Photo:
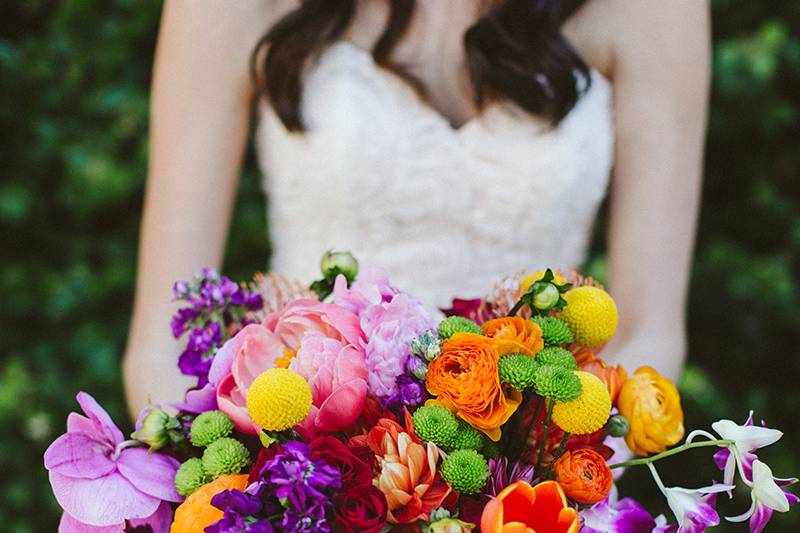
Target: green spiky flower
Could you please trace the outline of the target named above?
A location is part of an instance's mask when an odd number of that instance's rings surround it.
[[[422,439],[433,443],[441,447],[449,447],[458,430],[459,426],[458,422],[455,417],[450,411],[443,407],[438,405],[427,405],[418,408],[412,416],[415,432]]]
[[[222,475],[239,473],[244,468],[250,464],[250,454],[243,444],[236,439],[225,437],[215,441],[208,446],[202,456],[202,463],[206,473],[211,480],[215,479]]]
[[[536,393],[544,397],[550,398],[560,402],[570,402],[580,397],[582,389],[580,380],[574,372],[558,366],[552,365],[541,365],[535,375],[535,387]]]
[[[473,494],[479,492],[484,485],[489,475],[488,465],[484,457],[474,450],[459,450],[450,454],[442,463],[441,468],[442,476],[452,487],[456,491],[465,494]]]
[[[192,424],[191,431],[191,442],[194,446],[203,447],[207,446],[219,439],[230,435],[234,428],[234,424],[229,417],[220,411],[209,411],[201,413],[197,416]]]
[[[466,422],[462,420],[457,420],[458,427],[453,437],[450,441],[447,447],[448,451],[460,450],[464,449],[479,450],[483,447],[485,440],[483,433],[472,427]]]
[[[473,321],[463,317],[453,316],[452,317],[448,317],[441,321],[437,329],[439,335],[441,339],[447,339],[456,333],[463,332],[467,333],[482,334],[482,331],[479,325]]]
[[[551,365],[561,367],[570,370],[577,370],[577,362],[572,352],[563,348],[552,346],[550,347],[546,347],[536,353],[536,361],[543,365]]]
[[[540,365],[534,358],[523,354],[510,354],[500,358],[498,363],[499,375],[500,381],[505,382],[509,384],[518,391],[522,391],[533,386],[535,382],[535,374]]]
[[[177,492],[183,496],[189,496],[208,481],[206,473],[200,458],[191,458],[182,464],[175,474],[174,485]]]
[[[542,331],[542,336],[545,344],[549,346],[567,344],[573,342],[574,338],[573,334],[566,322],[558,318],[551,316],[542,316],[536,315],[530,319],[539,326]]]

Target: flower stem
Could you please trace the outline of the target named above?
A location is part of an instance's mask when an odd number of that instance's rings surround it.
[[[547,413],[542,438],[539,449],[539,453],[537,458],[537,462],[534,471],[534,477],[541,470],[542,462],[546,447],[552,415],[555,403],[555,400],[551,399],[549,403],[548,402]],[[543,398],[543,402],[547,400]]]
[[[556,461],[561,457],[572,434],[568,432],[564,432],[562,439],[553,457],[553,460],[549,466],[547,472],[548,478],[553,470],[553,466]]]
[[[510,310],[507,315],[508,317],[512,317],[516,315],[518,311],[522,308],[525,303],[524,298],[520,298]]]
[[[544,399],[540,397],[538,401],[537,405],[532,415],[531,420],[525,433],[524,432],[525,437],[523,442],[519,449],[518,459],[530,438],[530,435],[534,427],[543,403]]]
[[[670,456],[678,454],[693,448],[716,446],[725,447],[733,445],[733,441],[729,440],[709,440],[711,441],[693,442],[687,443],[672,449],[653,456],[635,459],[610,465],[610,469],[641,465],[647,465]]]

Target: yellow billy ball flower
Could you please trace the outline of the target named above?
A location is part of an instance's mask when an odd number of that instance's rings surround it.
[[[246,406],[251,418],[259,427],[268,431],[283,431],[292,427],[304,419],[309,413],[312,403],[312,395],[308,384],[302,376],[288,369],[282,368],[272,368],[259,375],[252,383],[247,394]]]
[[[607,388],[601,380],[592,374],[582,371],[575,371],[581,383],[582,393],[576,400],[564,403],[558,402],[554,405],[552,419],[555,424],[566,432],[579,435],[592,433],[603,427],[610,415],[612,404]]]
[[[608,293],[599,288],[591,286],[582,286],[570,290],[563,295],[567,304],[558,317],[567,323],[574,335],[574,339],[577,344],[587,347],[598,347],[609,341],[616,331],[618,320],[618,315],[615,303]]]

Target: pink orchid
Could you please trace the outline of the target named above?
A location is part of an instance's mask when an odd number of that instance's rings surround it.
[[[316,335],[337,341],[342,347],[349,346],[363,360],[362,340],[363,336],[357,316],[343,307],[308,299],[293,301],[280,312],[269,314],[262,324],[252,324],[247,326],[225,344],[216,355],[209,374],[209,382],[217,383],[216,398],[219,409],[229,415],[240,431],[256,435],[260,429],[251,421],[246,409],[246,397],[250,386],[257,376],[271,368],[287,365],[303,345],[305,336]],[[220,373],[225,376],[218,379]],[[318,408],[324,401],[320,400]]]
[[[151,525],[164,523],[164,510],[161,502],[178,502],[182,499],[176,492],[172,482],[179,465],[176,459],[157,453],[150,453],[144,448],[131,446],[138,445],[138,441],[125,441],[121,432],[103,408],[88,394],[82,392],[77,395],[77,400],[86,416],[71,412],[67,421],[67,432],[55,440],[44,453],[44,461],[55,497],[65,513],[59,528],[60,533],[75,532],[79,533],[123,531],[126,521],[144,520],[156,531],[164,531]]]
[[[351,344],[344,344],[339,340],[326,337],[319,333],[308,333],[303,338],[301,347],[292,361],[289,368],[307,379],[312,392],[313,406],[308,416],[302,424],[304,430],[311,435],[321,432],[333,432],[342,430],[355,422],[363,410],[367,394],[367,367],[363,352]]]

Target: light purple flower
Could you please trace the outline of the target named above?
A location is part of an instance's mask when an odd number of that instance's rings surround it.
[[[619,500],[616,487],[614,487],[608,498],[580,512],[583,523],[581,533],[671,533],[677,530],[677,525],[667,525],[665,517],[661,515],[655,518],[651,516],[642,505],[630,498]]]
[[[715,484],[711,486],[697,489],[687,489],[680,487],[671,487],[665,488],[664,492],[671,510],[678,520],[678,533],[701,533],[708,528],[719,525],[720,518],[715,508],[715,497],[720,492],[726,492],[734,487],[727,485]]]
[[[388,276],[385,271],[379,269],[371,268],[366,270],[348,287],[346,278],[342,275],[337,276],[334,285],[333,295],[335,303],[344,307],[356,314],[360,314],[369,306],[390,302],[400,292],[389,284]]]
[[[775,443],[782,437],[783,433],[778,430],[765,427],[762,421],[762,426],[756,426],[753,422],[753,412],[751,411],[744,425],[738,425],[730,420],[721,420],[713,423],[712,428],[722,439],[731,440],[733,444],[726,454],[721,452],[714,456],[718,464],[724,459],[724,466],[720,466],[724,473],[723,484],[732,484],[734,478],[737,463],[743,467],[751,464],[757,458],[751,452]],[[687,437],[687,441],[692,440]]]
[[[490,475],[483,490],[483,494],[488,496],[495,497],[504,489],[509,485],[518,481],[524,481],[528,483],[532,483],[534,470],[534,466],[523,462],[515,461],[510,464],[506,456],[501,455],[496,458],[491,458],[488,463]]]
[[[398,294],[390,302],[368,306],[361,314],[361,326],[367,338],[365,348],[367,365],[369,370],[368,381],[369,391],[378,398],[385,398],[397,392],[396,377],[404,373],[406,360],[409,355],[409,342],[434,326],[434,321],[423,307],[417,300],[406,294]]]
[[[89,529],[80,529],[75,523],[98,527],[118,527],[127,520],[152,518],[163,501],[176,502],[181,500],[173,485],[174,476],[179,466],[178,460],[156,453],[149,453],[145,448],[129,446],[140,444],[136,441],[125,441],[121,432],[103,408],[88,394],[82,392],[77,395],[77,400],[86,416],[75,413],[70,414],[67,421],[67,433],[59,437],[49,446],[44,455],[44,461],[55,497],[68,516],[61,531],[93,531]]]

